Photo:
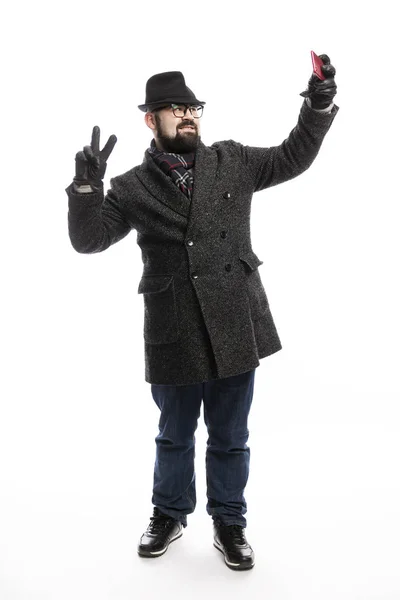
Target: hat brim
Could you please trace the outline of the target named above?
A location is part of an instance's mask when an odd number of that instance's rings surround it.
[[[174,97],[172,98],[168,98],[163,101],[153,103],[138,105],[138,107],[141,111],[146,112],[148,110],[152,110],[160,107],[165,106],[171,103],[181,103],[188,104],[187,98],[182,98]],[[207,103],[203,101],[193,100],[189,104],[195,104],[204,105]]]

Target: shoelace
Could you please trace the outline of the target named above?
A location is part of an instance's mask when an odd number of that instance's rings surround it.
[[[235,525],[226,526],[226,530],[227,532],[232,538],[234,542],[243,545],[247,544],[244,535],[244,529],[240,525],[234,524]]]
[[[172,519],[171,517],[157,516],[152,516],[154,517],[150,517],[150,519],[149,532],[154,533],[158,533],[158,532],[163,530],[169,523]]]

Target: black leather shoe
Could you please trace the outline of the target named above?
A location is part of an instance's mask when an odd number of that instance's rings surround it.
[[[182,530],[183,526],[181,522],[176,520],[171,517],[160,512],[158,508],[154,506],[153,515],[150,519],[150,523],[146,531],[141,537],[137,549],[139,555],[143,557],[156,557],[160,556],[166,552],[170,543],[182,536]]]
[[[251,547],[248,543],[245,536],[244,528],[238,525],[224,525],[214,520],[214,546],[224,554],[225,562],[228,567],[234,570],[243,570],[250,569],[255,565],[254,553]]]

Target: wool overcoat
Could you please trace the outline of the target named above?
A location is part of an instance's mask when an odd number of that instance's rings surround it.
[[[240,374],[258,366],[260,360],[282,348],[259,270],[262,262],[252,249],[250,230],[251,204],[253,193],[292,179],[306,170],[314,160],[339,108],[335,105],[330,113],[316,112],[303,101],[297,124],[282,144],[272,147],[251,147],[232,140],[219,141],[207,147],[201,140],[195,154],[193,195],[191,201],[157,165],[147,149],[142,164],[110,180],[110,190],[83,194],[75,193],[72,183],[67,187],[69,236],[73,248],[80,253],[95,253],[103,251],[123,238],[133,229],[137,231],[137,242],[142,251],[143,273],[138,285],[138,293],[142,294],[144,309],[143,334],[145,365],[145,379],[148,383],[178,385],[193,384]]]

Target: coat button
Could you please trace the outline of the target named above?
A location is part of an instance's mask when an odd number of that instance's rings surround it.
[[[228,192],[225,192],[223,196],[225,199],[229,199],[231,196],[232,195]]]
[[[187,243],[188,246],[192,246],[193,245],[193,241],[192,240],[188,240]]]
[[[226,238],[227,234],[227,232],[225,231],[221,231],[220,234],[221,238],[224,238],[222,239]]]
[[[193,272],[192,277],[194,279],[198,278],[198,276],[195,272],[194,274]]]
[[[231,271],[232,265],[231,267],[231,263],[230,265],[229,263],[225,265],[225,268],[227,271]]]

